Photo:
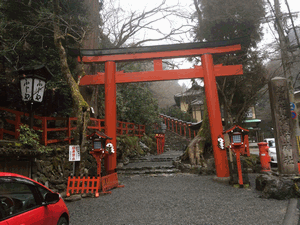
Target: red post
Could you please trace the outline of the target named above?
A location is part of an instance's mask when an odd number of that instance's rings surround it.
[[[160,153],[160,145],[159,136],[157,133],[156,136],[154,137],[156,137],[157,151],[157,155],[161,154]]]
[[[46,147],[48,143],[47,142],[47,119],[46,117],[42,117],[42,132],[43,130],[42,135],[42,142],[43,142]]]
[[[238,171],[239,183],[240,186],[243,186],[243,182],[242,171],[240,158],[241,148],[242,144],[240,143],[233,143],[232,145],[234,153],[235,153],[236,157],[237,167]]]
[[[99,149],[91,151],[90,150],[90,154],[96,159],[97,165],[97,175],[100,179],[101,175],[101,164],[102,158],[103,158],[105,154],[104,151],[98,150]]]
[[[181,124],[182,126],[182,122],[181,119],[179,123],[180,129],[180,137],[182,134],[182,128]]]
[[[221,150],[218,146],[218,136],[224,138],[222,133],[223,131],[220,109],[215,76],[214,71],[213,58],[211,54],[205,54],[201,56],[202,65],[204,72],[204,83],[208,113],[211,133],[212,142],[215,162],[216,170],[217,177],[229,177],[229,169],[227,157],[225,150]]]
[[[99,119],[97,119],[97,123],[98,131],[101,131],[101,120]]]
[[[67,126],[68,131],[67,129],[67,131],[68,135],[67,133],[68,137],[69,141],[68,139],[69,144],[71,144],[71,119],[72,118],[68,117]]]
[[[156,136],[157,150],[157,155],[162,154],[164,151],[165,135],[166,134],[156,134],[155,138]]]
[[[101,159],[104,157],[98,154],[92,154],[96,160],[97,164],[97,176],[100,177],[101,177]]]
[[[116,150],[116,135],[117,126],[116,107],[116,83],[115,79],[116,73],[116,67],[115,62],[111,61],[107,61],[106,63],[105,61],[105,129],[106,135],[112,138],[111,142]],[[116,168],[116,151],[115,152],[115,153],[108,155],[105,156],[105,164],[106,172],[109,174],[114,173]]]
[[[20,134],[20,132],[18,130],[20,129],[21,119],[21,114],[19,113],[15,113],[16,118],[15,119],[15,139],[18,139]]]
[[[0,140],[4,139],[3,138],[4,130],[4,128],[0,128]]]

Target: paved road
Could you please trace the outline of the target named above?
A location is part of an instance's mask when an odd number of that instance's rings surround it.
[[[250,174],[251,189],[237,189],[225,184],[219,183],[213,180],[214,176],[203,176],[187,174],[178,174],[174,175],[144,176],[118,177],[120,181],[126,187],[112,190],[112,194],[98,197],[100,198],[87,198],[76,202],[66,203],[70,211],[71,225],[118,224],[138,224],[217,224],[236,225],[245,224],[250,225],[254,224],[259,225],[282,224],[288,204],[288,200],[269,200],[260,198],[259,193],[255,189],[254,179],[257,174]]]
[[[250,149],[249,147],[250,150],[251,155],[252,154],[259,155],[259,149],[257,143],[250,142],[249,145]]]

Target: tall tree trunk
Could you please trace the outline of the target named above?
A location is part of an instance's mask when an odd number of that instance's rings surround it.
[[[53,2],[54,16],[53,20],[54,36],[54,43],[57,49],[59,54],[60,60],[61,71],[67,82],[70,88],[73,101],[73,111],[75,112],[77,119],[77,129],[75,130],[75,134],[74,138],[77,145],[80,145],[81,153],[82,151],[85,140],[85,136],[87,124],[89,117],[89,106],[83,98],[79,90],[79,86],[74,79],[70,71],[67,61],[67,57],[65,49],[62,44],[61,39],[64,38],[60,32],[59,21],[59,10],[60,12],[59,4],[59,0],[54,0]],[[80,162],[75,162],[75,175],[79,177],[80,167]],[[84,73],[83,69],[80,73]]]
[[[210,131],[208,115],[206,102],[206,98],[204,98],[204,110],[201,127],[196,136],[189,144],[185,152],[181,158],[183,160],[185,160],[189,159],[191,165],[199,165],[206,166],[204,161],[204,157],[205,151],[208,149],[205,149],[205,145],[210,139]]]

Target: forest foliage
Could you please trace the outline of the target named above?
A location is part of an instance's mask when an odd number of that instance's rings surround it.
[[[1,88],[0,95],[6,100],[1,102],[1,106],[12,108],[22,111],[28,111],[20,97],[20,89],[18,79],[15,71],[25,66],[31,66],[39,64],[43,64],[47,66],[54,76],[47,84],[43,102],[37,106],[35,113],[45,116],[75,116],[76,114],[73,109],[74,99],[71,94],[71,88],[62,74],[59,55],[58,51],[54,44],[54,30],[53,25],[54,21],[53,6],[52,1],[42,0],[33,1],[23,0],[13,0],[0,2],[0,71],[0,84]],[[75,81],[79,73],[77,60],[68,55],[68,48],[80,48],[84,38],[92,26],[87,18],[88,12],[84,1],[74,0],[59,0],[59,30],[62,36],[60,39],[63,46],[66,50],[69,69]],[[119,120],[148,125],[154,122],[158,115],[158,107],[157,102],[150,91],[147,84],[126,84],[117,86],[117,105],[118,111],[117,115]],[[101,111],[97,117],[104,117],[104,88],[100,85],[97,97]],[[126,65],[132,70],[139,70],[139,64],[134,64]],[[100,46],[105,47],[101,40]]]

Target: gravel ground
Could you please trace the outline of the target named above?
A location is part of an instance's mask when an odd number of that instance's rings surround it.
[[[250,189],[238,189],[223,183],[219,183],[213,180],[213,176],[202,176],[191,174],[177,174],[173,175],[143,176],[131,176],[133,177],[120,176],[118,181],[126,187],[112,190],[112,194],[105,195],[98,198],[86,198],[79,201],[67,203],[70,213],[70,225],[105,224],[132,224],[136,225],[145,224],[225,224],[269,225],[282,224],[286,211],[288,200],[263,199],[259,197],[259,193],[255,189],[255,184],[254,180],[257,174],[249,174],[251,185]]]

